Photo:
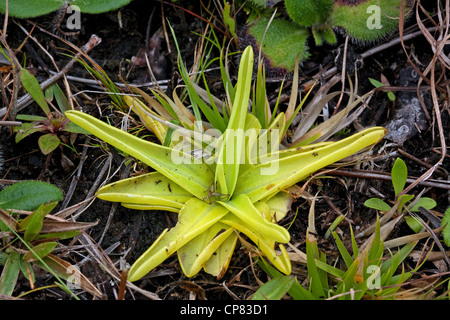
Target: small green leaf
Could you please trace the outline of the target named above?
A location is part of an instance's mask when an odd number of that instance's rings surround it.
[[[35,275],[32,267],[30,263],[25,261],[24,262],[23,256],[20,256],[19,263],[20,261],[20,269],[25,278],[31,283],[34,283],[35,281]]]
[[[233,38],[237,39],[236,36],[236,25],[235,21],[231,16],[230,12],[231,8],[230,4],[226,3],[225,2],[223,13],[223,18],[224,22],[227,27]]]
[[[61,190],[55,186],[46,182],[36,181],[22,181],[7,187],[0,192],[0,208],[5,209],[12,209],[32,211],[39,207],[40,204],[44,203],[60,201],[63,197]]]
[[[14,129],[16,133],[15,140],[16,143],[18,143],[23,139],[32,134],[36,132],[38,132],[42,130],[42,128],[36,126],[32,123],[24,123],[19,127],[17,127]]]
[[[62,113],[63,111],[63,113],[68,110],[72,110],[69,102],[66,96],[59,86],[57,86],[59,85],[55,83],[49,87],[45,92],[46,96],[47,94],[51,96],[51,101],[54,97],[55,98],[59,108]]]
[[[24,261],[28,262],[32,262],[43,258],[47,256],[49,254],[56,248],[57,244],[57,242],[45,242],[37,245],[32,248],[32,251],[28,251],[24,256]]]
[[[23,68],[21,69],[20,78],[23,86],[41,108],[47,116],[51,113],[48,105],[45,99],[44,93],[43,93],[39,84],[35,77],[26,69]]]
[[[75,5],[79,6],[81,12],[86,13],[94,14],[111,11],[119,8],[127,4],[132,0],[116,0],[112,1],[108,0],[73,0],[70,5]]]
[[[41,116],[31,115],[23,114],[19,114],[16,116],[16,120],[27,121],[43,121],[48,120],[48,118]]]
[[[255,293],[252,298],[252,300],[279,300],[290,290],[296,279],[290,276],[286,276],[282,275],[274,278],[270,280],[260,287]]]
[[[381,211],[389,211],[391,208],[387,203],[380,199],[376,198],[371,198],[367,200],[366,200],[364,204],[367,207]]]
[[[20,259],[19,253],[13,251],[9,256],[3,269],[0,279],[0,294],[11,296],[14,290],[17,280],[19,274],[20,268],[19,257]]]
[[[441,223],[444,228],[443,228],[442,232],[444,240],[446,244],[446,245],[450,247],[450,206],[445,212]]]
[[[42,135],[38,140],[38,144],[41,151],[44,155],[46,155],[50,153],[56,149],[60,144],[61,142],[57,135],[50,133],[48,134]]]
[[[31,241],[38,235],[42,228],[44,218],[47,213],[44,209],[44,208],[43,204],[40,207],[29,216],[20,222],[19,226],[19,230],[20,229],[25,231],[24,238],[25,241]]]
[[[416,233],[420,232],[421,231],[423,227],[421,223],[418,220],[411,216],[405,216],[404,218],[409,227]]]
[[[407,177],[407,168],[405,163],[401,158],[397,158],[392,168],[391,173],[392,182],[396,196],[401,192],[403,191],[406,183]]]
[[[411,211],[415,212],[419,211],[419,207],[422,207],[429,210],[433,209],[437,205],[436,201],[428,197],[421,197],[411,209]]]

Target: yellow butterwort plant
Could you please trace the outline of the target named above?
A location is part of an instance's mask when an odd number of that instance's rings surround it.
[[[382,139],[386,130],[381,127],[373,127],[336,142],[320,143],[284,149],[272,146],[278,146],[290,123],[282,111],[273,120],[262,125],[255,115],[248,111],[250,95],[252,90],[253,52],[252,47],[247,47],[242,54],[236,86],[232,88],[234,93],[228,97],[230,114],[226,122],[226,128],[220,136],[209,135],[205,129],[199,134],[213,145],[211,156],[198,155],[179,147],[179,142],[175,141],[162,145],[141,139],[80,111],[67,111],[66,115],[70,120],[99,138],[150,166],[154,172],[112,183],[99,189],[96,196],[104,200],[120,202],[126,207],[145,210],[165,210],[179,213],[176,226],[165,230],[143,254],[131,266],[128,276],[129,281],[136,281],[152,270],[173,254],[177,253],[183,273],[190,278],[202,270],[220,278],[226,272],[238,239],[242,233],[252,241],[260,254],[271,262],[283,274],[291,273],[291,262],[283,245],[291,240],[287,229],[276,223],[282,219],[289,209],[284,205],[290,196],[285,190],[316,171],[373,145]],[[141,117],[143,121],[157,136],[162,143],[169,130],[180,130],[180,136],[197,150],[205,145],[194,140],[194,126],[201,128],[202,124],[182,109],[177,110],[181,126],[175,125],[171,122],[159,119],[158,114],[136,98],[127,97],[126,101]],[[248,152],[254,147],[267,152]],[[274,131],[279,131],[279,135],[270,135]],[[180,158],[185,161],[173,161]]]

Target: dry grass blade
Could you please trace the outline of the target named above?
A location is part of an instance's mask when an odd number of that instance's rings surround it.
[[[430,234],[438,247],[443,254],[444,255],[444,259],[447,264],[448,267],[450,267],[450,258],[445,254],[445,250],[442,245],[435,232],[435,231],[430,228],[419,216],[412,212],[411,211],[411,216],[421,223],[421,224]],[[426,211],[428,210],[420,206],[419,210],[422,211]],[[437,230],[439,231],[444,228],[442,227]]]
[[[326,83],[326,84],[320,87],[320,88],[311,101],[300,113],[304,115],[297,126],[294,135],[292,136],[292,140],[296,145],[296,141],[302,138],[307,132],[315,122],[320,113],[327,102],[331,99],[339,94],[339,92],[328,94],[328,92],[333,86],[339,82],[341,76],[335,76]]]
[[[431,177],[438,166],[441,166],[446,156],[446,150],[447,150],[439,105],[439,100],[437,95],[436,78],[435,72],[436,70],[436,62],[440,60],[446,69],[445,61],[440,58],[443,51],[443,46],[448,40],[449,34],[448,36],[449,4],[449,0],[445,1],[446,9],[446,16],[443,20],[439,9],[440,30],[440,37],[438,37],[444,41],[437,41],[426,29],[419,16],[418,6],[422,7],[419,0],[417,9],[416,10],[416,16],[417,24],[424,34],[425,37],[430,44],[434,53],[433,58],[423,73],[414,65],[406,53],[408,60],[421,77],[419,80],[418,86],[420,86],[421,81],[426,80],[430,85],[430,89],[433,105],[433,109],[440,139],[442,153],[440,160],[413,183],[403,190],[400,195],[406,194],[409,191],[422,181],[426,180]],[[400,34],[402,37],[403,27],[402,22],[400,25]],[[402,47],[407,54],[403,40],[402,43]],[[426,75],[430,72],[430,79],[426,79]],[[446,26],[442,25],[445,19]],[[401,12],[404,10],[402,3]],[[419,99],[421,99],[419,93],[418,95]],[[424,104],[422,100],[420,104]]]

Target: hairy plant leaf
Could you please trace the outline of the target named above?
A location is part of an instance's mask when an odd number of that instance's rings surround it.
[[[247,31],[250,37],[255,38],[250,41],[255,41],[258,47],[262,48],[262,52],[268,61],[267,62],[272,68],[276,68],[281,71],[288,72],[292,72],[297,56],[300,62],[309,56],[306,44],[309,34],[308,30],[299,26],[291,21],[275,18],[267,29],[270,18],[262,17],[250,25]]]
[[[35,17],[47,14],[56,10],[62,6],[64,0],[51,0],[39,1],[39,5],[36,5],[36,0],[17,0],[13,1],[8,1],[8,7],[9,15],[20,18],[28,18]],[[0,1],[0,11],[5,13],[6,9],[6,1]]]
[[[119,8],[127,4],[132,0],[116,0],[112,1],[108,0],[73,0],[70,5],[75,5],[80,8],[81,12],[85,13],[96,14],[111,11]]]
[[[9,186],[0,192],[0,208],[5,209],[12,209],[33,211],[43,203],[54,202],[62,200],[63,196],[61,190],[55,186],[46,182],[36,181],[22,181]]]

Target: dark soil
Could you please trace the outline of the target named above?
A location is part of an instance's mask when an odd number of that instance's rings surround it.
[[[121,10],[123,27],[118,26],[117,12],[94,15],[82,15],[82,30],[78,36],[69,39],[80,48],[95,32],[103,42],[89,54],[103,68],[113,81],[125,81],[129,83],[143,83],[152,81],[145,65],[134,67],[130,72],[130,60],[144,47],[148,22],[154,8],[150,31],[156,53],[153,57],[157,80],[176,80],[176,49],[170,36],[170,54],[163,35],[158,35],[162,20],[160,3],[136,0]],[[113,249],[107,254],[120,271],[120,260],[131,264],[145,251],[164,229],[176,225],[176,214],[165,212],[132,210],[97,199],[91,203],[76,220],[98,223],[87,231],[90,236],[104,250]],[[188,279],[182,274],[175,256],[168,259],[150,274],[135,284],[141,288],[157,294],[161,299],[174,300],[190,298],[214,300],[243,299],[249,298],[259,286],[255,276],[262,281],[268,280],[266,274],[256,266],[252,269],[248,255],[244,249],[237,247],[226,276],[220,280],[201,272],[193,278]],[[323,239],[323,234],[340,213],[344,214],[354,230],[362,230],[376,219],[376,212],[365,207],[363,203],[377,191],[385,196],[387,201],[395,199],[390,181],[335,176],[331,179],[321,179],[308,186],[307,191],[314,194],[320,190],[315,210],[317,232],[321,248],[334,259],[337,252],[334,242]],[[59,148],[48,157],[40,152],[37,144],[38,134],[30,136],[16,145],[8,127],[0,127],[0,168],[1,188],[7,187],[6,180],[15,181],[37,179],[49,182],[59,187],[66,194],[79,165],[86,138],[79,134],[74,145],[76,152],[66,147]],[[434,149],[440,147],[436,129],[425,120],[425,126],[401,143],[386,140],[375,148],[375,153],[383,147],[388,156],[364,165],[361,169],[370,169],[388,173],[398,155],[407,163],[410,177],[418,177],[428,169],[416,160],[402,156],[400,150],[430,165],[435,164],[441,155]],[[382,72],[392,85],[401,85],[402,75],[410,66],[401,47],[396,45],[366,59],[358,70],[360,94],[374,88],[367,78],[379,79]],[[198,36],[194,32],[201,33],[206,23],[187,12],[165,3],[163,13],[174,29],[181,47],[181,54],[187,65],[191,65]],[[110,152],[92,145],[98,142],[92,137],[74,195],[68,205],[74,205],[85,199],[98,177]],[[82,249],[73,249],[65,253],[65,258],[75,264],[83,261],[83,269],[95,285],[103,283],[105,299],[114,299],[119,285]],[[385,92],[378,92],[359,120],[360,126],[387,125],[402,106],[388,100]],[[311,58],[302,67],[301,81],[308,80],[321,69],[336,66],[335,57],[344,40],[340,38],[339,46],[311,47]],[[303,251],[310,203],[299,197],[290,215],[281,223],[288,227],[295,218],[290,228],[293,243],[297,243]],[[105,94],[86,92],[93,100],[87,100],[82,94],[77,98],[84,111],[116,123],[121,121],[120,114],[116,113]],[[122,162],[124,155],[115,152],[109,171],[108,182],[118,180],[121,174],[149,170],[137,162],[135,167],[125,167]],[[62,68],[69,59],[61,54],[64,44],[36,30],[34,35],[54,56],[56,63]],[[407,42],[409,48],[426,66],[433,56],[428,44],[421,36]],[[448,191],[441,188],[428,188],[424,195],[434,198],[438,204],[435,211],[442,214],[448,207]],[[61,290],[56,288],[28,294],[26,299],[71,299]],[[16,48],[26,36],[14,23],[10,23],[8,30],[10,46]],[[180,6],[198,14],[204,13],[196,1],[177,1]],[[269,79],[270,101],[277,97],[280,79]],[[92,79],[83,66],[76,65],[68,75]],[[54,279],[42,273],[36,280],[36,287],[52,284]],[[14,293],[19,294],[30,290],[29,283],[21,278]],[[43,66],[24,48],[30,69]],[[72,84],[74,90],[100,90],[75,80]],[[411,233],[404,223],[393,232],[392,238]],[[349,47],[356,56],[369,48],[351,42]],[[448,162],[441,166],[441,175],[436,174],[431,178],[447,180]],[[51,70],[52,63],[33,42],[29,42]],[[139,293],[128,289],[125,299],[146,299]],[[348,224],[342,223],[341,234],[345,243],[349,243]],[[37,106],[33,103],[20,113],[41,114]],[[305,269],[294,265],[294,271],[300,280],[305,280]],[[433,114],[429,93],[424,91],[424,100],[429,113]],[[448,132],[448,110],[442,114],[443,131]],[[408,99],[417,92],[395,92],[400,99]],[[49,77],[41,70],[33,69],[39,80]],[[427,274],[437,272],[435,265],[430,265]],[[32,25],[26,21],[19,22],[29,30]],[[82,299],[92,299],[88,293],[80,293]],[[50,17],[35,20],[44,25]],[[417,187],[412,192],[416,194],[424,187]],[[210,82],[215,82],[213,73]]]

